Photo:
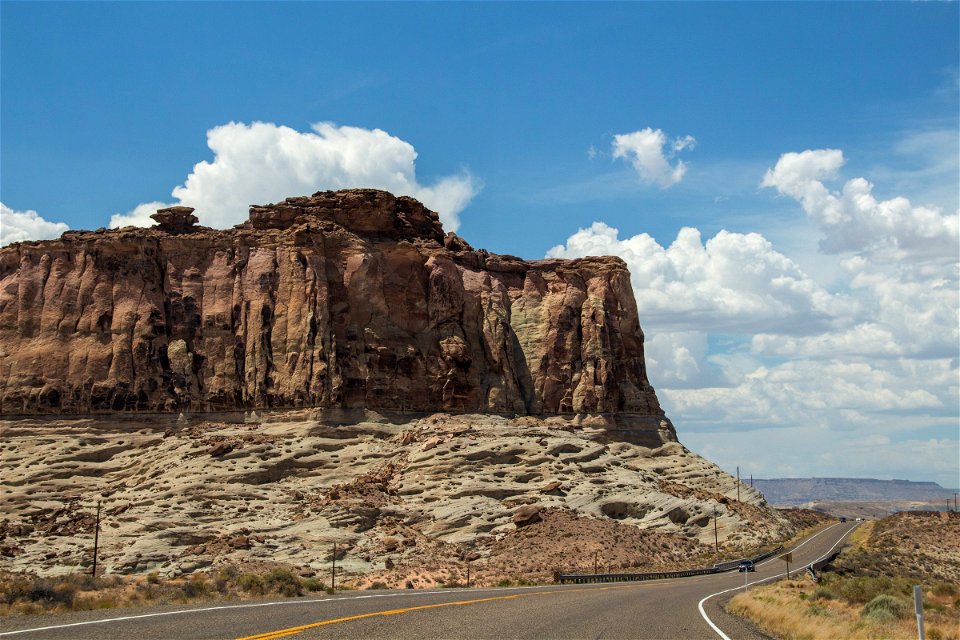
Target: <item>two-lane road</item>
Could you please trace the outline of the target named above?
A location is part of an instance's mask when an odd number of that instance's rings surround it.
[[[744,574],[732,573],[638,583],[551,586],[504,589],[448,589],[428,591],[347,592],[331,597],[213,606],[202,606],[117,612],[90,612],[52,617],[34,617],[3,620],[1,637],[51,639],[119,638],[188,640],[196,638],[249,638],[258,640],[336,638],[455,638],[459,640],[499,638],[762,638],[751,626],[723,612],[722,603],[744,586]],[[798,570],[831,552],[857,524],[836,524],[824,529],[795,547],[793,569]],[[759,564],[756,572],[745,576],[750,584],[775,578],[785,572],[784,562],[773,557]]]

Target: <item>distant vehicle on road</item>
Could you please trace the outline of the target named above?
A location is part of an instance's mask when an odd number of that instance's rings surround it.
[[[739,563],[738,568],[738,572],[755,572],[756,570],[755,564],[750,560],[744,560]]]
[[[839,522],[841,523],[845,523],[847,520],[847,518],[842,516],[839,518]]]

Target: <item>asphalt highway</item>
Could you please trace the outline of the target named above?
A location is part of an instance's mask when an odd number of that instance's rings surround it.
[[[729,573],[648,582],[479,589],[444,589],[428,591],[345,592],[320,598],[299,598],[206,606],[173,607],[86,612],[53,616],[29,616],[0,619],[0,638],[21,639],[173,639],[242,638],[249,640],[340,638],[376,639],[453,638],[459,640],[504,638],[749,639],[766,637],[752,626],[722,611],[724,602],[744,588],[745,577],[749,584],[771,580],[785,573],[785,562],[775,557],[758,564],[756,573]],[[824,528],[795,547],[792,573],[829,554],[856,527],[856,523],[837,523]]]

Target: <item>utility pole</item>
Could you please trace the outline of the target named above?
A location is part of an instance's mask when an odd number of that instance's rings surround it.
[[[594,571],[594,575],[598,574],[598,556],[599,552],[597,551],[595,552]]]
[[[717,511],[714,508],[714,518],[715,540],[715,550],[718,554],[719,551],[718,538]]]
[[[954,499],[954,511],[957,512],[958,510],[958,493],[955,492]]]
[[[95,530],[95,535],[92,570],[92,575],[95,579],[97,571],[98,551],[99,534],[100,526],[101,503],[99,500],[97,506]]]
[[[739,466],[737,466],[737,499],[738,503],[741,499],[740,494],[740,481]]]
[[[751,472],[750,477],[750,487],[753,488],[753,476]]]
[[[466,588],[470,588],[470,563],[469,558],[466,563],[467,567],[466,576]]]
[[[331,571],[331,591],[335,591],[335,566],[336,562],[337,546],[335,542],[333,546],[333,551]]]

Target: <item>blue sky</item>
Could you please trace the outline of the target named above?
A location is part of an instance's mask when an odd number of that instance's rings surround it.
[[[655,383],[685,443],[727,467],[747,467],[772,448],[788,450],[778,463],[756,464],[755,475],[863,475],[933,480],[958,486],[957,265],[958,5],[941,3],[595,4],[1,3],[0,185],[6,240],[54,235],[61,230],[134,222],[154,203],[207,204],[210,224],[228,225],[244,217],[243,204],[280,198],[270,187],[309,191],[362,181],[420,196],[476,247],[533,258],[604,251],[624,255],[631,267]],[[269,170],[253,163],[241,188],[224,177],[227,160],[259,155],[292,153]],[[319,147],[352,158],[364,153],[360,169],[318,160]],[[811,447],[810,440],[835,443],[830,453]],[[306,178],[288,181],[283,171],[297,171]],[[199,193],[221,194],[215,203]]]

